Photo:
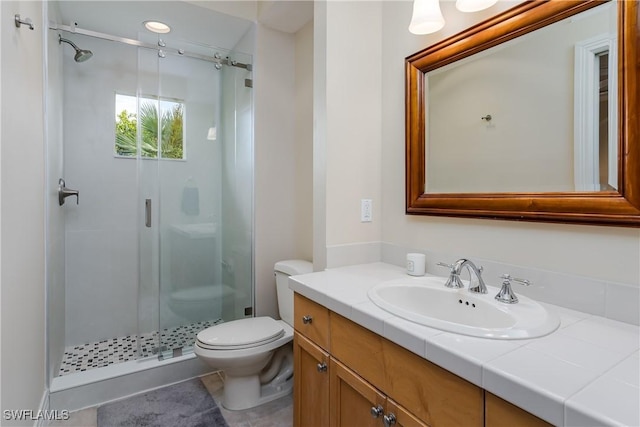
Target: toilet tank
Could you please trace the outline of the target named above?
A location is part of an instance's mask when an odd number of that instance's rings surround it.
[[[313,272],[313,263],[303,260],[285,260],[276,263],[274,269],[276,280],[276,287],[279,311],[280,318],[293,327],[293,291],[289,289],[288,282],[289,276],[309,273]]]

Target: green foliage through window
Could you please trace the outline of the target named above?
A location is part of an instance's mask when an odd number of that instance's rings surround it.
[[[160,99],[142,98],[136,99],[136,97],[116,94],[115,143],[115,151],[118,156],[134,157],[138,154],[138,132],[140,132],[140,156],[146,158],[184,159],[184,145],[183,141],[184,131],[184,107],[182,103]],[[160,141],[160,150],[158,146]]]

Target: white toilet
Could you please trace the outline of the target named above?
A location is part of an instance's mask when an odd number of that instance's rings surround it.
[[[222,405],[229,410],[243,410],[263,404],[288,394],[292,391],[293,381],[293,356],[292,352],[293,326],[293,293],[288,286],[288,276],[309,273],[313,271],[311,262],[300,260],[288,260],[275,263],[276,288],[281,321],[268,317],[258,317],[241,319],[220,324],[206,329],[198,333],[194,349],[195,354],[206,363],[214,368],[224,371],[225,375],[224,391]]]

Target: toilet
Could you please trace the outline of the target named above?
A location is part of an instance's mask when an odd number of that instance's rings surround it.
[[[282,320],[276,320],[270,317],[258,317],[241,319],[223,323],[205,329],[198,333],[194,349],[195,354],[211,367],[224,371],[225,377],[222,404],[228,410],[241,410],[258,406],[291,393],[293,385],[293,353],[292,349],[293,329],[293,293],[288,286],[288,276],[309,273],[313,271],[312,263],[302,260],[288,260],[279,262],[274,265],[279,313]]]

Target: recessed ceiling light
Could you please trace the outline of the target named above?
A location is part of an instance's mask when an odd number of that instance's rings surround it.
[[[164,33],[168,33],[172,30],[171,29],[168,25],[158,21],[145,21],[144,24],[145,28],[152,32],[164,34]]]

